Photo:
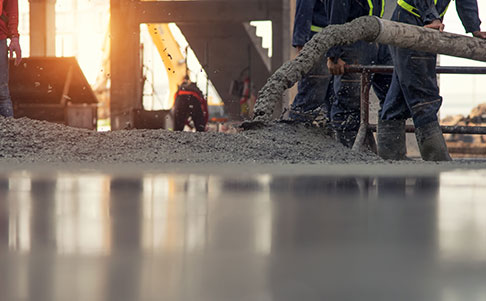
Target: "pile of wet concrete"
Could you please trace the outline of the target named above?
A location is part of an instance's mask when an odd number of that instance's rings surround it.
[[[211,132],[198,133],[188,132],[176,132],[164,130],[125,130],[106,132],[98,132],[68,127],[63,125],[23,118],[17,119],[0,117],[0,162],[14,163],[18,162],[47,163],[84,163],[152,163],[156,164],[173,163],[270,163],[274,164],[315,163],[374,163],[383,161],[372,153],[357,153],[334,141],[325,128],[313,127],[300,124],[293,124],[274,122],[260,128],[240,131],[230,134]]]

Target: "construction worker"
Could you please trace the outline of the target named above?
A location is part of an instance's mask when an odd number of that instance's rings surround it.
[[[208,120],[208,104],[202,93],[195,83],[191,82],[188,76],[186,76],[175,95],[174,114],[174,131],[183,131],[185,125],[189,123],[189,116],[192,120],[196,130],[201,132],[205,131]]]
[[[14,52],[15,54],[15,65],[19,64],[22,58],[21,49],[19,42],[18,23],[18,0],[0,0],[0,116],[9,117],[13,117],[13,112],[9,89],[8,87],[9,75],[9,64],[8,60],[9,54],[12,59]],[[7,39],[11,39],[9,44],[7,47]]]
[[[331,110],[331,124],[334,129],[337,140],[346,146],[352,147],[358,131],[360,123],[360,74],[345,73],[345,66],[350,64],[369,65],[377,64],[382,65],[386,65],[391,64],[391,58],[387,47],[376,43],[369,43],[364,41],[360,41],[348,46],[340,46],[331,48],[327,54],[327,63],[330,73],[334,75],[333,80],[334,99]],[[327,0],[327,9],[329,20],[329,24],[343,24],[363,16],[372,15],[381,17],[383,15],[385,6],[384,0]],[[381,103],[383,103],[391,82],[391,75],[374,74],[372,78],[372,86]]]
[[[320,108],[324,111],[325,115],[329,115],[330,107],[328,88],[330,84],[331,75],[330,75],[326,65],[326,61],[323,59],[315,65],[302,79],[298,84],[298,92],[291,106],[289,117],[293,120],[306,122],[311,121],[316,117],[316,112]],[[297,0],[296,5],[296,11],[294,25],[292,45],[300,52],[304,44],[310,40],[315,34],[319,32],[328,25],[327,15],[325,8],[325,0]]]
[[[405,158],[405,119],[412,117],[416,129],[415,133],[421,155],[424,160],[431,161],[447,161],[451,160],[445,141],[442,134],[437,115],[442,102],[437,82],[436,71],[437,54],[393,47],[390,47],[395,69],[391,86],[380,114],[380,119],[378,127],[378,154],[385,159],[399,160]],[[398,4],[392,17],[393,21],[401,22],[443,31],[444,27],[442,20],[451,0],[398,0]],[[460,18],[467,32],[471,32],[476,37],[486,39],[486,33],[479,30],[481,22],[479,18],[477,0],[456,0],[456,7]]]

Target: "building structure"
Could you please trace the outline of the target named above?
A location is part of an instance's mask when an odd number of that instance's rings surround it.
[[[263,85],[271,72],[279,67],[282,63],[290,58],[290,30],[291,12],[289,0],[253,0],[249,1],[233,0],[151,1],[111,0],[111,119],[112,129],[127,128],[133,123],[133,109],[142,109],[142,104],[140,100],[142,75],[140,60],[140,23],[177,23],[221,97],[230,106],[240,100],[230,94],[229,89],[232,80],[237,78],[243,69],[249,68],[252,81],[257,89]],[[272,58],[268,57],[263,50],[255,31],[248,27],[247,22],[269,19],[272,23]],[[230,108],[227,113],[234,117],[235,113]],[[284,100],[279,111],[284,105]],[[250,63],[247,57],[251,57]]]

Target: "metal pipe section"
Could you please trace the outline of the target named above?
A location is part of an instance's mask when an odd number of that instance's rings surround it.
[[[312,67],[330,48],[335,46],[351,44],[359,40],[382,43],[398,47],[477,60],[486,62],[486,40],[455,34],[442,32],[417,26],[380,19],[376,17],[367,16],[356,19],[349,23],[341,25],[334,25],[326,27],[321,33],[317,34],[305,45],[303,49],[295,59],[286,63],[275,72],[260,91],[255,107],[255,121],[270,121],[276,104],[281,98],[284,91],[292,86],[304,76]]]
[[[486,62],[486,40],[452,33],[442,32],[417,26],[376,18],[380,24],[380,32],[378,36],[374,41],[383,44],[420,51],[440,54]]]

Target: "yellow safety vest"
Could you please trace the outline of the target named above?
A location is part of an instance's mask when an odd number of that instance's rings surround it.
[[[418,13],[418,9],[413,6],[409,4],[404,0],[398,0],[398,5],[407,11],[416,16],[420,18],[421,18],[420,14]],[[444,11],[440,15],[441,18],[445,15],[447,11],[450,4],[450,1],[449,3]],[[434,4],[436,5],[438,1],[439,0],[434,0]]]
[[[368,0],[369,8],[370,8],[369,13],[370,17],[371,16],[375,15],[373,14],[374,10],[374,6],[372,0]],[[380,17],[383,17],[385,10],[385,0],[382,0],[382,5],[380,15]]]
[[[323,27],[320,27],[315,25],[311,25],[311,31],[314,32],[321,32],[323,29]]]

